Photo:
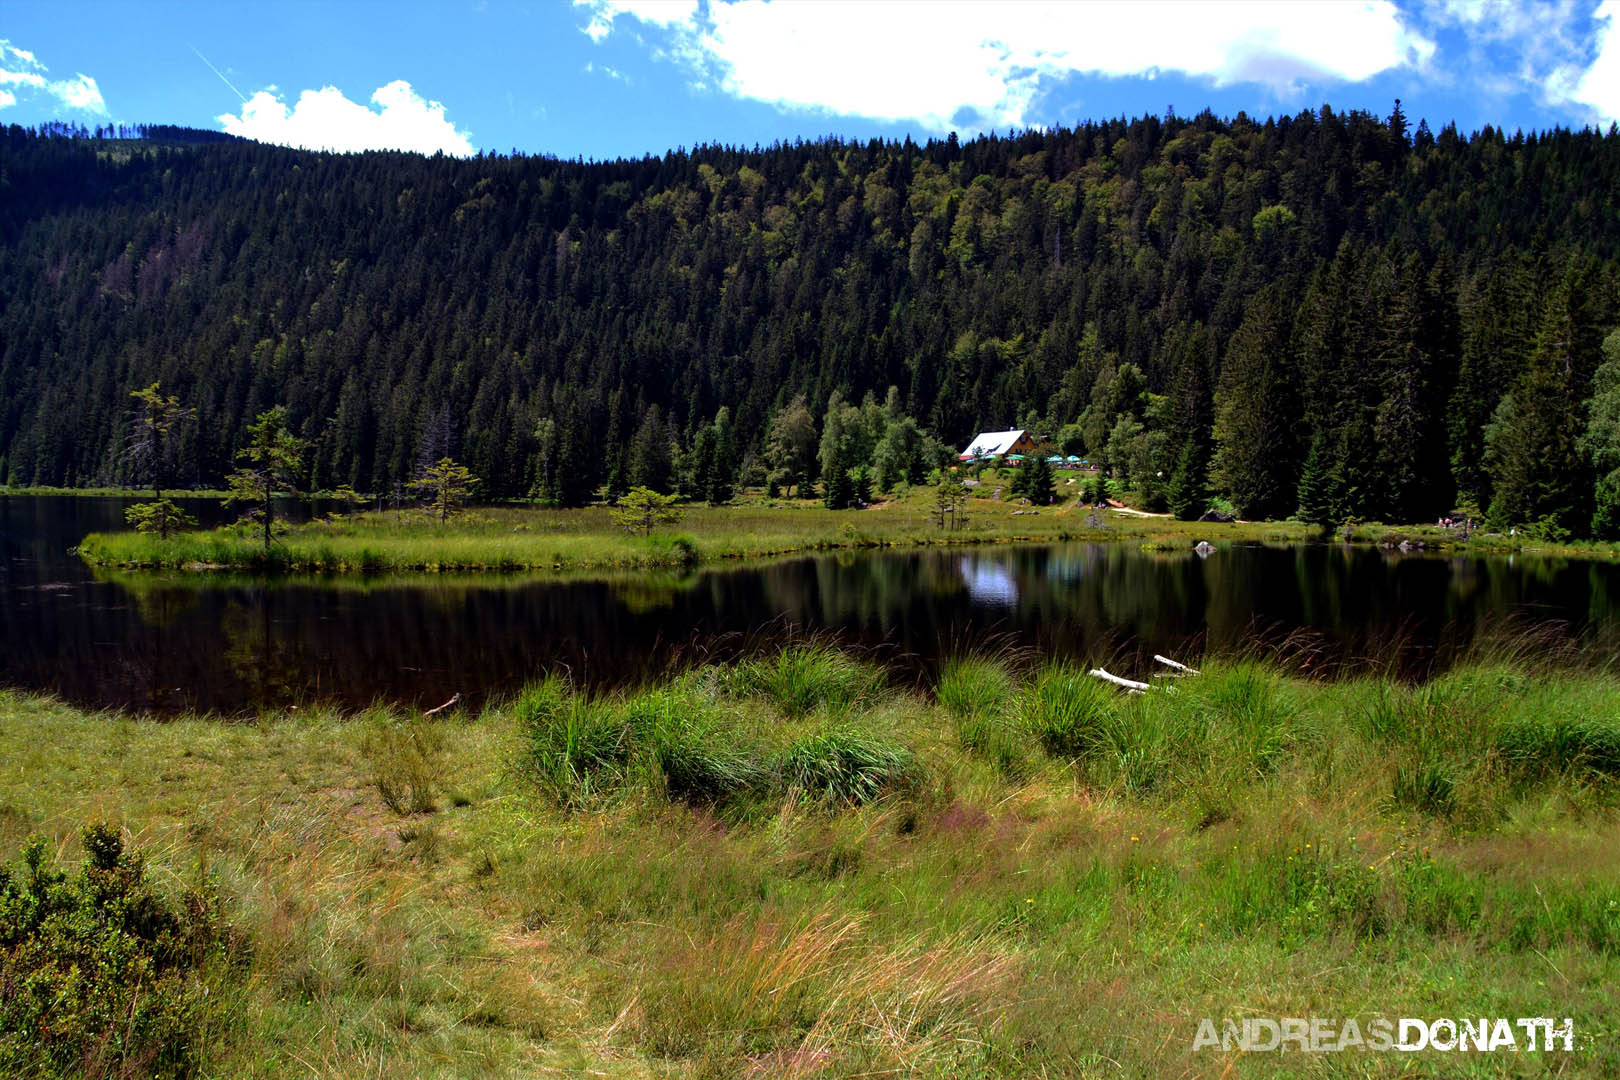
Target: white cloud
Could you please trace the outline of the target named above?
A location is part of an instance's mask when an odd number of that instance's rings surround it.
[[[10,106],[15,105],[16,101],[16,96],[7,91],[0,90],[0,108],[4,108]]]
[[[917,123],[936,131],[1015,127],[1029,124],[1030,105],[1045,82],[1072,74],[1140,76],[1172,72],[1208,79],[1218,86],[1252,82],[1286,92],[1319,81],[1360,81],[1396,67],[1423,67],[1435,52],[1435,43],[1411,27],[1390,0],[1323,0],[1305,5],[1258,0],[1216,4],[1201,0],[1169,0],[1148,4],[1117,0],[1056,4],[1026,0],[921,4],[908,0],[875,0],[857,3],[711,0],[704,9],[676,19],[674,6],[658,8],[651,19],[627,0],[576,0],[594,13],[586,32],[600,41],[622,14],[674,32],[673,54],[695,67],[695,81],[713,83],[734,96],[799,108]]]
[[[0,86],[13,86],[53,97],[64,107],[101,115],[107,114],[106,103],[94,78],[78,72],[72,79],[51,80],[46,77],[48,69],[32,51],[15,46],[8,40],[0,38]],[[17,104],[18,98],[15,92],[5,91],[0,107]]]
[[[1576,122],[1614,122],[1620,115],[1620,35],[1614,32],[1620,19],[1620,3],[1608,0],[1594,6],[1593,0],[1541,0],[1535,4],[1515,0],[1448,0],[1442,5],[1419,10],[1422,16],[1438,27],[1458,31],[1462,40],[1448,59],[1445,77],[1496,99],[1526,94],[1542,105],[1569,113]]]
[[[583,31],[598,43],[612,32],[614,19],[619,15],[628,15],[641,22],[665,29],[691,23],[698,11],[698,0],[574,0],[575,5],[592,8],[592,17]]]
[[[335,86],[303,91],[290,109],[272,89],[258,91],[245,102],[239,115],[225,114],[216,118],[228,133],[259,141],[303,148],[343,151],[402,150],[431,154],[441,151],[450,156],[470,156],[476,152],[470,132],[458,130],[446,115],[445,107],[439,102],[423,99],[405,80],[396,80],[376,90],[370,99],[376,110],[349,99]]]
[[[51,92],[58,97],[69,107],[100,113],[106,113],[105,102],[95,80],[81,73],[72,79],[56,81],[50,84]]]
[[[629,76],[613,67],[605,65],[598,65],[593,62],[587,62],[583,70],[588,74],[599,73],[611,79],[624,82],[628,85],[633,82]]]
[[[1602,122],[1613,123],[1620,121],[1620,3],[1615,0],[1604,0],[1597,10],[1595,17],[1605,23],[1596,33],[1597,56],[1567,92],[1569,100],[1592,108]]]

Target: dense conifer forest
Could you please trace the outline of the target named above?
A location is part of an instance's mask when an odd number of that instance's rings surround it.
[[[15,485],[84,485],[136,480],[127,447],[136,391],[157,383],[192,412],[178,437],[178,485],[218,487],[257,416],[279,405],[308,448],[309,487],[396,491],[428,464],[452,456],[482,479],[481,494],[574,505],[637,484],[722,501],[738,479],[825,490],[839,501],[925,476],[943,447],[961,448],[979,430],[1027,427],[1054,449],[1091,456],[1147,505],[1195,515],[1215,496],[1246,516],[1427,521],[1457,509],[1553,535],[1620,531],[1620,337],[1612,339],[1620,272],[1620,132],[1558,130],[1528,134],[1411,127],[1398,104],[1389,117],[1327,109],[1271,119],[1163,116],[961,141],[813,141],[750,149],[714,146],[594,164],[534,156],[434,157],[303,152],[170,128],[0,130],[0,481]]]

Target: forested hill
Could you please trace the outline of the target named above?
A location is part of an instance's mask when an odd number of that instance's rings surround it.
[[[1247,514],[1421,520],[1470,503],[1501,520],[1588,532],[1620,453],[1620,375],[1602,366],[1620,278],[1620,133],[1556,131],[1528,136],[1410,129],[1398,106],[1389,118],[1327,110],[1272,120],[1154,117],[962,142],[812,142],[749,150],[716,146],[616,162],[305,152],[246,142],[112,139],[5,129],[0,141],[0,478],[12,484],[83,484],[127,479],[132,391],[155,382],[198,411],[182,436],[184,483],[218,484],[257,413],[281,403],[311,445],[310,486],[383,490],[413,478],[423,458],[450,452],[481,477],[490,496],[540,495],[571,504],[639,478],[674,485],[721,409],[731,456],[791,484],[799,395],[818,433],[826,416],[858,446],[838,461],[861,466],[900,414],[958,449],[978,430],[1017,427],[1107,461],[1119,480],[1183,511],[1213,493]]]

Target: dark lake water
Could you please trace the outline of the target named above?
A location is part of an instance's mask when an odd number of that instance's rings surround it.
[[[1460,558],[1335,545],[1230,547],[1204,558],[1190,551],[1148,552],[1128,543],[946,549],[901,553],[840,553],[750,567],[602,580],[502,577],[370,580],[356,578],[263,580],[206,576],[95,575],[70,550],[87,532],[122,527],[123,499],[0,496],[0,682],[87,705],[247,712],[265,706],[328,701],[357,707],[379,700],[434,706],[459,690],[473,700],[509,690],[560,664],[596,686],[634,681],[669,664],[727,655],[801,629],[826,632],[925,676],[943,654],[981,644],[1017,646],[1084,658],[1106,657],[1120,671],[1137,670],[1154,651],[1180,656],[1253,644],[1308,641],[1317,666],[1392,658],[1413,674],[1444,665],[1477,642],[1536,629],[1568,637],[1604,637],[1620,626],[1620,564],[1527,557]],[[193,500],[188,508],[207,524],[225,516],[215,503]]]

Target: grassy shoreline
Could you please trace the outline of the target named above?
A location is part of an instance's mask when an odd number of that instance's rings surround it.
[[[0,757],[19,779],[0,796],[0,859],[13,863],[26,835],[40,832],[63,863],[78,861],[77,830],[92,819],[120,822],[162,892],[207,885],[246,947],[238,967],[204,970],[212,1001],[200,1070],[211,1075],[413,1075],[808,1076],[1249,1075],[1446,1073],[1607,1076],[1620,1070],[1620,869],[1608,855],[1620,842],[1620,677],[1608,670],[1554,671],[1485,656],[1419,688],[1369,678],[1322,684],[1247,661],[1208,661],[1204,674],[1137,698],[1026,654],[958,659],[931,688],[897,688],[863,661],[813,644],[593,697],[552,679],[476,713],[288,711],[247,723],[83,712],[41,697],[0,691]],[[1191,1050],[1199,1017],[1572,1016],[1578,1045],[1571,1054],[1242,1054]]]
[[[1190,547],[1201,538],[1216,542],[1305,539],[1308,529],[1283,523],[1194,523],[1060,507],[1038,511],[981,500],[965,529],[941,530],[932,523],[920,502],[894,502],[863,511],[830,511],[811,505],[688,507],[677,531],[631,536],[614,524],[607,507],[561,510],[504,507],[481,509],[442,525],[413,512],[364,513],[293,526],[266,551],[255,537],[231,527],[171,537],[168,541],[137,533],[90,534],[80,545],[81,555],[93,565],[123,569],[238,570],[334,573],[410,573],[611,570],[669,568],[732,560],[763,559],[830,550],[1083,540],[1124,540]]]
[[[48,486],[19,486],[15,487],[0,485],[0,497],[17,496],[60,496],[111,497],[149,499],[153,496],[151,488],[99,487],[81,488],[68,488]],[[224,489],[165,490],[165,497],[172,499],[225,499],[230,493]]]
[[[688,506],[677,529],[639,537],[617,528],[607,507],[561,510],[509,506],[482,508],[442,525],[410,510],[333,517],[290,527],[266,550],[250,530],[228,527],[161,539],[132,532],[90,534],[79,547],[88,563],[108,569],[343,574],[401,574],[614,571],[680,568],[725,561],[766,559],[822,551],[973,544],[1119,541],[1172,550],[1197,543],[1316,542],[1320,532],[1298,522],[1184,522],[1111,510],[1098,512],[1069,503],[1037,510],[989,498],[973,498],[967,528],[943,531],[932,523],[923,490],[858,511],[829,511],[811,503],[744,503],[722,507]],[[1559,544],[1478,533],[1465,542],[1458,533],[1431,526],[1401,528],[1372,524],[1353,529],[1351,542],[1394,546],[1403,542],[1427,551],[1492,554],[1527,553],[1589,558],[1616,557],[1620,546],[1598,542]]]

